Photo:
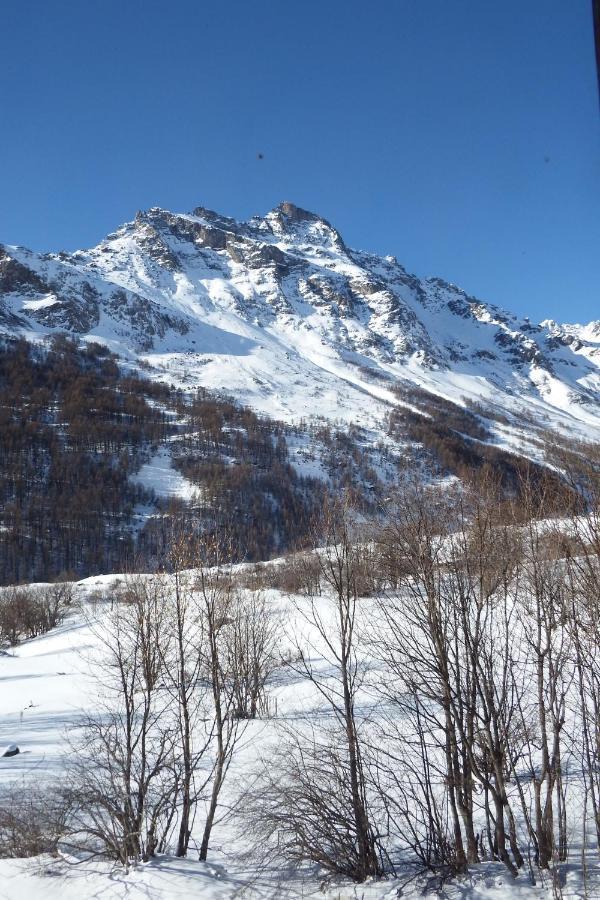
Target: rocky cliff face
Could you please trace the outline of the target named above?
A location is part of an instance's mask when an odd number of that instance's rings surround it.
[[[142,212],[91,250],[45,255],[7,246],[0,248],[0,331],[39,339],[58,330],[105,343],[133,363],[143,361],[160,377],[184,385],[222,389],[262,411],[289,420],[317,416],[362,424],[382,438],[386,410],[400,402],[395,386],[401,386],[405,404],[410,404],[410,385],[460,404],[477,403],[494,423],[494,441],[515,447],[528,444],[532,429],[552,429],[584,439],[600,439],[600,322],[569,326],[550,321],[535,324],[481,301],[439,278],[420,279],[410,274],[395,259],[349,249],[336,229],[324,219],[285,201],[266,215],[241,223],[201,207],[186,215],[155,208]]]

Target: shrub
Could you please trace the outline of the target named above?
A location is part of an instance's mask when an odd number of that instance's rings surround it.
[[[0,644],[14,645],[23,639],[30,639],[46,633],[57,626],[62,622],[73,597],[72,584],[64,582],[54,584],[32,587],[26,586],[20,587],[14,586],[0,589]]]
[[[35,856],[45,853],[56,854],[59,841],[64,834],[68,815],[68,804],[61,792],[51,786],[47,785],[42,788],[11,784],[0,796],[0,858],[22,858]]]

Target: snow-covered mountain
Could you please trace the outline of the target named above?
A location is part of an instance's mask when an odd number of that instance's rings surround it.
[[[291,422],[318,416],[344,423],[354,422],[384,438],[386,420],[392,405],[422,410],[423,390],[461,405],[472,403],[489,428],[493,443],[535,456],[536,436],[549,430],[581,440],[600,441],[600,320],[584,325],[560,324],[550,320],[537,324],[481,301],[439,278],[418,279],[394,259],[348,248],[339,232],[323,218],[285,202],[264,216],[240,222],[199,207],[191,214],[176,214],[156,208],[140,213],[92,249],[72,253],[40,254],[18,247],[0,246],[0,331],[37,340],[56,331],[67,331],[87,341],[103,342],[125,359],[145,365],[158,378],[177,384],[222,390],[263,413]]]

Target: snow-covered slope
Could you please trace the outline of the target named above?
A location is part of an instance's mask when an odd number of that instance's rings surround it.
[[[474,400],[490,413],[494,443],[524,450],[537,427],[586,440],[600,440],[600,320],[586,325],[562,325],[550,320],[535,324],[480,301],[439,278],[421,280],[410,274],[395,259],[349,249],[328,221],[286,202],[265,215],[242,223],[199,207],[189,216],[155,208],[142,212],[91,250],[42,255],[20,248],[0,247],[0,331],[37,339],[56,331],[68,331],[87,340],[104,342],[123,357],[149,365],[156,376],[187,387],[202,386],[225,391],[259,411],[288,421],[317,416],[340,422],[356,422],[383,436],[390,405],[420,406],[409,399],[412,385],[460,404]],[[392,389],[399,385],[403,388],[402,401]]]

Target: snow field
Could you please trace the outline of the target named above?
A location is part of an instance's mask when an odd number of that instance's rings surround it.
[[[58,859],[0,860],[0,898],[61,898],[124,897],[149,900],[198,897],[215,900],[227,897],[270,898],[324,897],[330,900],[390,900],[394,897],[440,896],[453,900],[527,900],[552,896],[555,891],[548,874],[532,886],[524,874],[515,882],[500,863],[484,863],[473,867],[470,875],[429,894],[427,877],[411,878],[410,870],[388,881],[358,885],[336,883],[323,887],[320,875],[307,867],[299,873],[271,865],[253,845],[253,837],[238,801],[270,759],[289,726],[299,733],[329,728],[333,717],[319,690],[294,667],[277,669],[270,683],[272,717],[247,722],[224,787],[207,864],[198,863],[191,852],[186,861],[164,856],[126,871],[101,860],[82,860],[66,855]],[[103,576],[87,579],[77,585],[78,600],[61,626],[44,636],[21,644],[0,657],[0,743],[18,742],[22,753],[10,759],[0,759],[0,788],[16,783],[26,790],[28,782],[38,785],[61,780],[67,770],[69,754],[68,732],[77,728],[82,716],[102,708],[105,687],[98,682],[94,662],[99,652],[98,633],[109,612],[112,593],[126,582],[123,576]],[[271,610],[281,620],[281,652],[293,656],[300,645],[324,684],[334,673],[330,667],[330,652],[309,621],[312,608],[333,634],[334,611],[328,597],[289,597],[270,589],[265,593]],[[365,680],[356,702],[360,725],[369,733],[382,701],[375,687],[385,673],[374,642],[361,646],[359,658],[365,669]],[[584,890],[577,835],[573,835],[573,852],[565,871],[560,896],[570,899],[590,897],[589,887],[597,883],[600,898],[600,868],[596,860],[589,860],[588,895]],[[378,609],[382,598],[361,598],[358,609],[359,631],[381,623]],[[191,845],[198,844],[203,819],[201,803]],[[234,570],[243,574],[247,567],[237,566]],[[576,790],[571,802],[579,802]]]

